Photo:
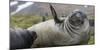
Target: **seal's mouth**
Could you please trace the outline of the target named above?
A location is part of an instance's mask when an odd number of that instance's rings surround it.
[[[84,21],[84,20],[85,19],[80,16],[71,16],[69,19],[69,23],[73,25],[74,26],[78,26],[83,25]]]

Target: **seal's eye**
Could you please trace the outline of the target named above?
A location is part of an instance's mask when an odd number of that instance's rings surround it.
[[[72,15],[69,19],[69,21],[72,25],[77,26],[82,25],[84,21],[84,19],[81,13],[79,12],[73,14]]]

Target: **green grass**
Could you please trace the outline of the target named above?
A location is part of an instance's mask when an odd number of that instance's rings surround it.
[[[31,26],[40,22],[42,22],[42,16],[22,16],[14,15],[16,16],[11,16],[10,21],[10,26],[13,27],[18,27],[26,29],[27,28]],[[89,44],[94,44],[95,43],[94,40],[95,40],[94,37],[94,32],[91,31],[90,34],[91,34],[90,39],[88,43]],[[47,17],[46,16],[46,20],[48,20],[52,18],[51,16]],[[94,31],[94,30],[93,29],[93,31]]]
[[[94,44],[95,44],[95,32],[93,27],[93,30],[90,31],[90,38],[88,42],[88,44],[91,44],[89,45]]]
[[[10,20],[11,18],[10,22],[11,26],[24,28],[27,28],[31,26],[40,22],[42,22],[42,16],[20,16],[16,15],[18,16],[11,16]],[[53,17],[48,17],[46,18],[47,20],[52,18]]]

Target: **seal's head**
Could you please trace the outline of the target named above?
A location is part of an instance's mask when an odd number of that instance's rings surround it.
[[[74,12],[70,15],[69,19],[69,23],[73,25],[74,26],[79,26],[83,24],[84,22],[85,17],[86,19],[86,14],[79,10],[77,10],[73,11]]]

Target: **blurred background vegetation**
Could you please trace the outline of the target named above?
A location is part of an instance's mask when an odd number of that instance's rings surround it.
[[[47,18],[45,19],[44,20],[52,19],[52,17],[50,16],[47,17],[43,16],[28,16],[24,15],[26,16],[22,15],[21,16],[19,15],[13,15],[15,16],[11,16],[10,21],[11,27],[19,27],[25,29],[32,26],[32,25],[36,24],[40,22],[44,22],[43,21],[43,18]]]

